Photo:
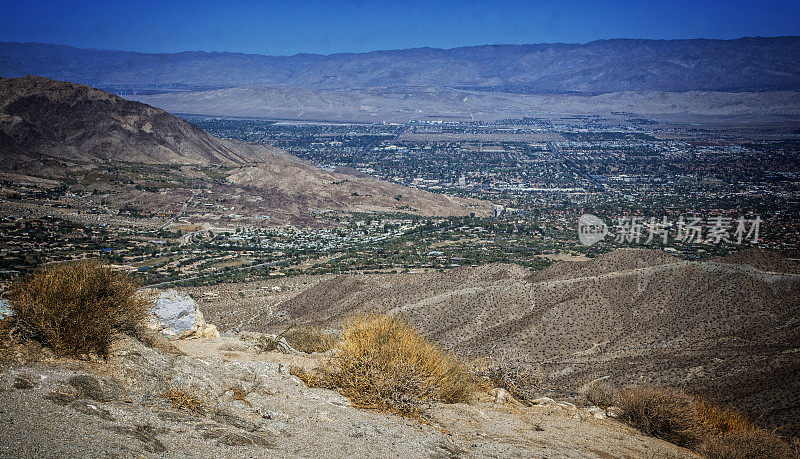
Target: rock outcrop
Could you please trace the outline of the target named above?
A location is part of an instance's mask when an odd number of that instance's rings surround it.
[[[167,290],[159,294],[156,299],[150,328],[159,331],[166,337],[170,339],[197,338],[208,338],[219,337],[219,333],[215,326],[206,322],[194,299],[187,294],[172,290]]]

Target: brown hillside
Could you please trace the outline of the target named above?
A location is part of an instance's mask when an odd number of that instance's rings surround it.
[[[788,375],[800,373],[800,361],[796,357],[800,344],[800,275],[779,272],[782,265],[754,267],[716,261],[685,262],[655,251],[627,250],[610,253],[588,262],[561,262],[535,274],[512,264],[460,268],[442,273],[326,277],[273,309],[274,324],[313,323],[332,328],[343,318],[360,311],[399,313],[433,339],[467,357],[494,355],[524,366],[542,367],[548,375],[550,388],[575,390],[593,377],[609,376],[617,383],[643,383],[678,386],[705,393],[718,400],[731,403],[787,433],[800,433],[800,382]],[[260,328],[270,324],[259,321],[249,327]],[[736,381],[750,381],[745,387]]]

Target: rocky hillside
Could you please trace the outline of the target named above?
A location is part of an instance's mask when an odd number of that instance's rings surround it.
[[[221,201],[237,204],[224,206],[247,215],[266,215],[279,223],[290,221],[300,222],[318,210],[399,211],[432,215],[487,215],[490,210],[490,203],[442,196],[364,177],[324,171],[281,150],[264,145],[214,138],[194,125],[153,107],[86,86],[36,77],[0,80],[0,171],[30,174],[72,184],[77,192],[101,192],[113,208],[150,206],[147,210],[179,209],[192,200],[193,190],[202,189]]]
[[[541,398],[534,406],[524,407],[508,398],[479,393],[472,404],[436,405],[428,410],[428,423],[352,407],[348,399],[334,391],[308,388],[289,372],[290,365],[316,365],[320,355],[285,355],[277,351],[260,352],[254,344],[259,335],[244,333],[227,337],[177,340],[170,352],[154,349],[128,337],[117,341],[108,361],[91,362],[46,358],[36,363],[0,366],[0,457],[283,457],[336,458],[343,457],[474,458],[493,457],[693,457],[689,451],[637,432],[601,412]],[[176,407],[169,399],[184,390],[201,402],[192,409]]]
[[[262,160],[262,152],[242,150],[218,141],[194,125],[153,107],[141,103],[128,101],[107,92],[74,83],[56,81],[38,77],[26,77],[13,79],[0,78],[0,153],[15,159],[37,159],[48,156],[89,161],[116,161],[177,164],[221,164],[233,166]]]
[[[458,268],[442,273],[342,276],[308,279],[281,298],[260,300],[248,309],[249,302],[213,300],[204,305],[214,321],[224,327],[279,330],[291,323],[312,323],[335,329],[341,319],[357,311],[379,311],[403,315],[435,341],[467,357],[492,355],[517,365],[543,369],[551,389],[573,391],[595,377],[608,376],[615,384],[642,383],[677,386],[704,393],[719,401],[733,404],[787,434],[800,434],[800,385],[794,376],[800,369],[796,355],[800,346],[800,277],[796,273],[798,262],[758,251],[739,254],[716,261],[686,262],[657,251],[618,250],[585,262],[559,262],[540,272],[531,272],[514,264]],[[744,258],[748,253],[758,262],[752,267]]]

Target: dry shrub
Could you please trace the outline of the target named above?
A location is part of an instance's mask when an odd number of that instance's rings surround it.
[[[715,404],[703,398],[697,398],[696,402],[697,418],[706,436],[712,436],[727,433],[733,431],[742,431],[755,430],[756,428],[748,419],[745,415],[740,412],[730,408]]]
[[[361,314],[343,323],[342,338],[337,344],[336,350],[321,369],[309,372],[297,369],[292,372],[310,386],[323,387],[339,390],[357,407],[375,409],[418,418],[427,404],[437,401],[448,403],[468,402],[474,389],[473,379],[465,367],[457,358],[431,343],[404,321],[387,315],[375,314]]]
[[[257,340],[255,344],[259,352],[270,352],[276,350],[278,343],[278,339],[268,336],[260,336]]]
[[[796,451],[792,450],[791,446],[772,433],[761,429],[740,429],[712,436],[700,445],[698,451],[705,457],[716,459],[772,459],[780,459],[798,457]]]
[[[659,388],[648,386],[638,386],[625,389],[618,393],[615,402],[620,409],[619,418],[647,435],[659,438],[681,446],[693,447],[699,443],[703,437],[703,431],[698,421],[695,400],[689,395],[681,391],[669,388]]]
[[[137,294],[137,285],[124,273],[110,269],[98,261],[81,261],[75,263],[51,265],[16,280],[11,285],[8,293],[16,324],[24,335],[50,347],[55,354],[61,356],[79,356],[92,353],[107,357],[114,331],[134,332],[142,323],[152,305],[152,299]]]
[[[34,361],[38,361],[45,355],[41,345],[36,342],[22,339],[20,335],[19,330],[13,317],[9,317],[4,319],[0,319],[0,366],[21,365]]]
[[[531,369],[513,365],[491,358],[484,358],[473,362],[471,370],[476,377],[489,389],[497,387],[503,388],[518,400],[527,405],[536,397],[535,391],[541,385],[543,378],[540,372]]]
[[[323,352],[327,351],[334,347],[337,341],[335,337],[329,334],[322,332],[318,327],[303,326],[298,327],[293,327],[286,331],[283,335],[292,346],[296,349],[306,353]]]
[[[712,458],[779,458],[798,457],[791,446],[773,433],[759,428],[749,421],[745,415],[733,409],[719,405],[675,389],[640,386],[622,390],[615,396],[615,403],[620,409],[620,419],[646,434],[666,440],[681,446],[694,448],[703,455]]]
[[[590,382],[582,392],[583,395],[588,403],[603,409],[606,409],[614,404],[616,395],[616,389],[612,384],[604,380],[597,380]]]
[[[195,386],[181,385],[174,383],[170,383],[168,389],[161,393],[162,396],[171,402],[173,408],[179,410],[186,411],[198,415],[203,415],[209,410],[209,404],[206,395]]]

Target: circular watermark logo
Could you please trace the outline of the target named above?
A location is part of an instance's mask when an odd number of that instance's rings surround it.
[[[579,218],[578,225],[578,238],[581,244],[589,246],[601,241],[608,235],[608,226],[597,216],[590,214],[584,214]]]

